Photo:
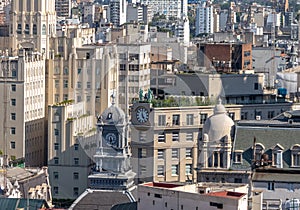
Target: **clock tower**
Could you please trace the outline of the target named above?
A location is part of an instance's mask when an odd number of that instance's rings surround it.
[[[94,156],[95,166],[92,171],[92,174],[88,176],[89,182],[89,187],[93,189],[116,190],[125,190],[133,186],[133,180],[136,173],[132,172],[130,161],[130,152],[127,139],[128,128],[128,124],[126,117],[124,113],[121,109],[115,106],[114,99],[112,105],[105,110],[101,115],[97,117],[97,141],[98,143],[96,153]]]

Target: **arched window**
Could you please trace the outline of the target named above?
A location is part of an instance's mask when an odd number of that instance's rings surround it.
[[[291,149],[291,166],[294,167],[300,167],[300,145],[298,144],[296,144],[292,146]]]
[[[44,23],[42,26],[42,35],[46,35],[46,25]]]
[[[272,153],[272,165],[278,167],[276,168],[281,168],[283,167],[282,158],[282,153],[284,149],[280,144],[277,144],[274,148],[273,146]]]

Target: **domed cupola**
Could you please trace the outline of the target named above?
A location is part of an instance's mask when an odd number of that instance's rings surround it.
[[[101,114],[99,119],[101,124],[102,123],[108,125],[121,125],[125,123],[125,114],[123,110],[116,106],[115,107],[115,102],[113,96],[112,98],[112,105],[103,111],[103,113]]]
[[[233,120],[228,116],[225,108],[222,104],[220,99],[219,98],[219,103],[215,106],[214,110],[214,114],[207,119],[203,127],[203,138],[205,138],[210,142],[215,142],[217,143],[227,136],[227,138],[231,138],[232,127],[233,129],[234,124]]]

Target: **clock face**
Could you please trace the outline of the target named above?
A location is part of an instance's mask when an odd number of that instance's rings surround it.
[[[107,143],[107,144],[111,145],[115,145],[117,142],[117,138],[115,134],[113,133],[108,133],[107,135],[106,133],[105,139]]]
[[[138,108],[136,113],[136,117],[138,121],[138,122],[143,123],[147,122],[149,118],[149,113],[146,108],[140,107],[142,108]]]

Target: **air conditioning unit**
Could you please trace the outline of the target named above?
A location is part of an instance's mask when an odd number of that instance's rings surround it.
[[[257,115],[256,118],[256,120],[261,120],[261,116],[259,115]]]

